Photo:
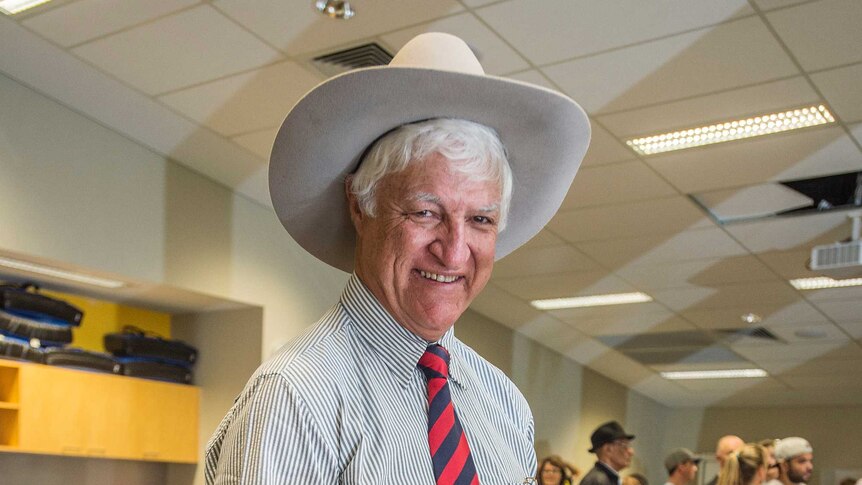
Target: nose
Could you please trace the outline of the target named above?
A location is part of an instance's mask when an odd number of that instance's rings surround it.
[[[449,220],[444,223],[438,225],[438,232],[430,247],[432,253],[446,268],[456,268],[462,266],[469,258],[470,250],[467,242],[466,231],[466,222],[459,220]]]

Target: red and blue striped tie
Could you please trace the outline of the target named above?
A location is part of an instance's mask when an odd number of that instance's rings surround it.
[[[466,436],[459,421],[452,402],[448,381],[449,353],[445,348],[437,344],[429,345],[417,364],[426,376],[429,407],[428,412],[428,435],[430,451],[437,485],[478,485],[479,481],[469,448]]]

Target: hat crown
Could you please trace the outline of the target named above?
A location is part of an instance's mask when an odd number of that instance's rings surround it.
[[[463,73],[474,75],[484,75],[484,71],[476,56],[468,45],[462,40],[454,35],[434,32],[418,35],[404,45],[389,63],[389,67],[400,67],[423,68]]]

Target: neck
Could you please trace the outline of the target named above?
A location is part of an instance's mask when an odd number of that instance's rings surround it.
[[[680,474],[676,473],[675,473],[669,477],[668,482],[673,484],[676,485],[686,485],[688,482],[688,480],[685,480],[684,477],[680,476]]]

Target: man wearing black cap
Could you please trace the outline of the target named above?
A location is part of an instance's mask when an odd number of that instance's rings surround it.
[[[669,477],[668,482],[664,485],[686,485],[692,482],[696,477],[700,460],[689,450],[685,448],[678,448],[669,454],[665,460],[665,467],[668,472]]]
[[[601,425],[591,435],[592,448],[588,451],[597,455],[596,465],[581,480],[580,485],[621,485],[621,480],[618,472],[630,465],[634,452],[630,442],[636,437],[626,433],[620,424],[614,420]]]

